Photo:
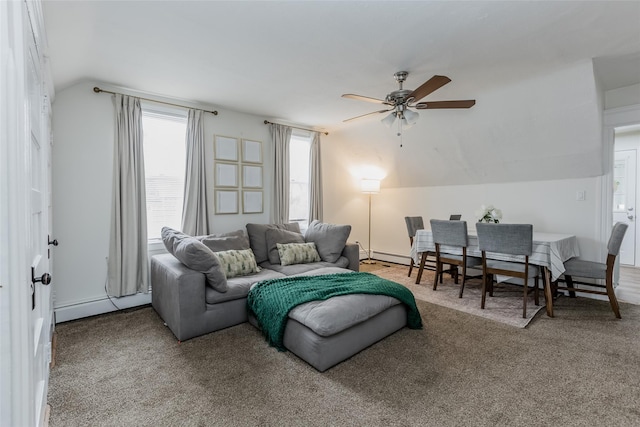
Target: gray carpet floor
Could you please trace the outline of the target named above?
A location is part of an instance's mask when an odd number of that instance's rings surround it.
[[[322,374],[288,352],[279,352],[268,346],[258,331],[247,323],[179,343],[151,307],[99,316],[58,325],[57,363],[51,372],[49,388],[50,426],[325,426],[329,425],[368,426],[640,426],[640,306],[621,304],[623,320],[615,320],[607,302],[585,299],[558,298],[555,319],[540,313],[527,328],[521,329],[422,301],[417,302],[424,321],[424,330],[403,329]]]

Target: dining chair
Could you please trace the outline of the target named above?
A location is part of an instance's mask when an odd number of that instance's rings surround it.
[[[529,264],[529,258],[533,250],[533,226],[529,224],[508,224],[484,223],[478,222],[476,226],[479,247],[482,255],[483,280],[482,291],[481,308],[485,309],[486,292],[489,287],[490,296],[493,296],[493,285],[494,275],[506,276],[523,279],[523,318],[526,318],[527,297],[529,291],[528,280],[534,278],[534,303],[539,306],[539,285],[538,280],[539,270],[537,266]],[[511,256],[524,256],[524,262],[504,261],[492,259],[486,254],[501,254]]]
[[[481,259],[476,257],[467,256],[468,237],[466,221],[454,220],[441,220],[431,219],[430,222],[433,239],[436,251],[436,273],[434,279],[433,291],[437,289],[438,279],[442,282],[443,266],[445,263],[455,268],[454,281],[457,285],[458,281],[457,267],[462,266],[462,280],[459,293],[459,298],[462,298],[467,275],[466,271],[467,267],[476,267],[481,265]],[[462,255],[451,253],[452,249],[457,249],[462,251]]]
[[[424,230],[424,224],[422,216],[406,216],[405,219],[408,235],[409,235],[410,245],[413,246],[414,238],[417,230]],[[409,268],[408,277],[410,277],[415,264],[413,258],[411,258]],[[429,269],[435,270],[435,266],[434,261],[428,259],[426,260],[434,265],[429,265],[425,264],[425,267]],[[427,252],[426,255],[427,257],[431,256],[435,256],[435,253],[431,252]]]
[[[449,220],[460,220],[462,215],[460,214],[451,214],[449,218]]]
[[[608,253],[606,263],[584,260],[577,258],[572,258],[564,263],[565,272],[563,273],[566,286],[557,286],[556,289],[569,291],[571,297],[575,296],[575,292],[589,293],[608,296],[609,301],[616,318],[621,318],[618,302],[613,287],[613,277],[615,261],[620,251],[621,245],[628,227],[626,223],[618,222],[613,227],[607,246]],[[605,285],[572,280],[574,276],[582,278],[595,279],[601,279],[605,280]],[[606,291],[600,291],[589,289],[580,289],[575,287],[579,284],[604,289]]]

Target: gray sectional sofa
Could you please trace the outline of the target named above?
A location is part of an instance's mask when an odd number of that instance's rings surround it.
[[[163,240],[170,253],[153,256],[151,260],[152,305],[176,337],[181,341],[248,321],[259,329],[258,321],[247,311],[247,296],[252,286],[262,280],[299,276],[341,275],[359,270],[359,249],[357,245],[346,243],[351,226],[325,224],[314,221],[303,237],[297,224],[247,224],[247,232],[240,230],[222,235],[192,237],[170,229],[163,229]],[[407,308],[397,299],[389,296],[370,294],[337,295],[325,300],[315,300],[298,305],[289,312],[283,338],[283,346],[321,372],[341,362],[407,325]],[[232,267],[225,261],[231,254],[241,260]],[[315,249],[310,253],[297,251],[311,244]]]
[[[247,224],[247,233],[242,230],[220,235],[191,237],[167,228],[163,229],[163,240],[170,253],[152,256],[151,264],[152,305],[178,340],[182,341],[211,332],[242,323],[247,321],[246,297],[252,285],[259,281],[299,274],[326,267],[338,267],[359,271],[359,251],[357,245],[346,243],[350,230],[350,226],[313,222],[303,237],[297,223],[283,224]],[[214,252],[251,249],[260,271],[227,279],[224,287],[221,283],[222,279],[209,271],[208,265],[198,265],[196,260],[200,246],[191,239],[196,240]],[[299,241],[314,241],[323,260],[317,262],[282,265],[277,257],[276,243]],[[217,271],[215,267],[209,270]]]

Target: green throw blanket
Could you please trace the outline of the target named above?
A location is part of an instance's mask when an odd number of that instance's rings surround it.
[[[249,311],[255,315],[262,330],[269,344],[282,351],[286,350],[283,344],[284,332],[289,312],[298,305],[315,300],[325,300],[335,296],[351,294],[371,294],[386,295],[397,299],[408,307],[407,320],[407,326],[412,329],[422,329],[422,321],[413,295],[409,289],[397,283],[379,277],[370,273],[354,273],[335,274],[316,276],[301,276],[267,280],[257,283],[249,292],[247,302]]]

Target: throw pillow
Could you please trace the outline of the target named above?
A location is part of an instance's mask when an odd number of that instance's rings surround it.
[[[181,240],[188,237],[193,237],[179,231],[166,226],[161,228],[161,236],[163,243],[165,247],[169,253],[174,254],[174,248],[177,244]]]
[[[309,226],[306,232],[305,237],[306,242],[314,242],[321,259],[324,261],[335,263],[341,255],[343,251],[351,230],[351,225],[342,225],[322,223],[315,219]]]
[[[198,240],[202,240],[208,237],[229,237],[238,236],[240,237],[245,236],[246,238],[246,234],[243,229],[240,229],[220,234],[214,234],[195,236]]]
[[[189,268],[205,274],[208,284],[214,289],[219,292],[226,292],[228,288],[226,278],[218,259],[214,253],[201,242],[193,237],[188,236],[176,242],[172,253],[177,259]]]
[[[241,250],[250,248],[248,237],[246,235],[242,236],[215,236],[206,236],[201,239],[202,243],[206,245],[210,249],[214,252],[217,252],[231,250]]]
[[[247,232],[249,236],[251,249],[253,250],[257,264],[269,260],[266,239],[266,231],[269,229],[278,229],[292,231],[300,233],[299,223],[275,224],[250,224],[252,223],[246,225]]]
[[[258,267],[253,253],[251,249],[247,249],[243,250],[233,250],[217,252],[216,255],[220,262],[223,271],[227,279],[232,277],[248,275],[259,272],[260,268]]]
[[[295,243],[305,243],[304,237],[301,233],[278,229],[268,229],[266,232],[266,242],[268,250],[268,259],[271,264],[280,264],[281,260],[279,254],[279,250],[277,246],[278,243],[282,244]]]
[[[276,244],[282,266],[297,264],[316,262],[322,261],[316,249],[315,243],[310,242],[308,243],[292,243],[284,244],[278,243]]]

